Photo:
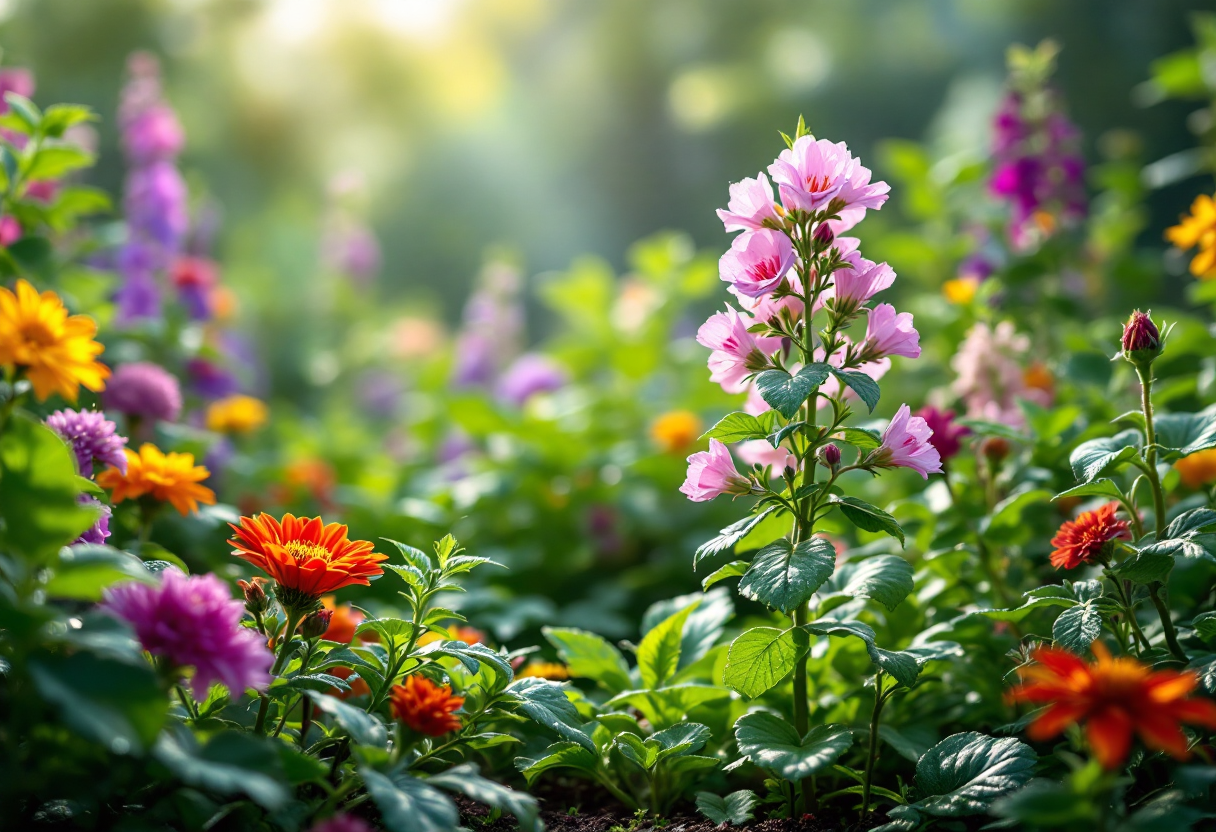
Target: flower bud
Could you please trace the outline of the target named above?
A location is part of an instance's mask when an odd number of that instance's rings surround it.
[[[998,463],[1005,459],[1009,454],[1011,449],[1008,440],[998,436],[991,436],[984,439],[981,443],[979,449],[981,454],[992,463]]]
[[[829,443],[821,448],[819,452],[820,457],[824,464],[833,469],[838,466],[841,460],[841,453],[839,448],[835,444]]]
[[[237,582],[244,595],[246,608],[251,614],[258,615],[265,612],[270,607],[270,602],[264,587],[268,580],[260,577],[255,577],[250,581],[238,580]]]
[[[1125,325],[1121,341],[1123,355],[1128,361],[1138,365],[1149,365],[1160,353],[1162,348],[1160,332],[1148,314],[1135,310]]]
[[[300,628],[301,634],[305,639],[312,639],[322,637],[328,629],[333,615],[333,610],[327,609],[320,609],[307,616],[303,621]]]
[[[829,223],[825,222],[821,222],[814,233],[813,238],[817,249],[825,249],[834,242],[835,235]]]

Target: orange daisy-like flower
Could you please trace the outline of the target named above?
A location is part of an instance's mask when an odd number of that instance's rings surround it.
[[[44,401],[57,391],[66,400],[75,402],[81,385],[95,392],[103,390],[111,370],[96,360],[105,347],[93,339],[98,329],[95,321],[87,316],[69,314],[59,297],[51,290],[40,294],[26,280],[18,280],[15,293],[0,285],[0,368],[23,367],[39,401]]]
[[[1175,467],[1178,471],[1183,484],[1192,489],[1197,489],[1216,481],[1216,449],[1209,449],[1194,453],[1175,462]]]
[[[97,484],[112,491],[112,500],[116,503],[149,495],[159,501],[171,503],[178,512],[184,515],[198,511],[198,503],[213,504],[217,501],[214,492],[199,483],[210,475],[207,467],[195,465],[193,454],[171,452],[166,454],[150,443],[144,443],[137,453],[129,449],[124,449],[128,462],[125,474],[112,466],[97,476]]]
[[[384,574],[380,564],[387,556],[374,552],[372,542],[348,540],[348,526],[336,523],[324,524],[321,518],[297,518],[290,514],[284,515],[281,522],[265,512],[256,517],[242,517],[239,526],[230,524],[237,536],[228,542],[234,547],[234,554],[266,572],[277,582],[276,595],[285,608],[306,611],[314,607],[321,596],[351,585],[369,585],[369,578]]]
[[[1179,224],[1166,230],[1165,235],[1166,239],[1179,249],[1185,251],[1198,246],[1199,250],[1190,263],[1190,270],[1193,275],[1203,280],[1216,278],[1216,203],[1211,196],[1200,194],[1193,202],[1190,215],[1181,217]]]
[[[328,628],[325,632],[323,637],[328,640],[349,644],[354,640],[357,627],[364,621],[364,615],[349,604],[338,605],[332,595],[321,597],[322,607],[332,613]]]
[[[658,417],[652,425],[650,433],[653,440],[666,453],[679,454],[689,448],[701,433],[701,424],[696,414],[685,410],[679,410],[666,413]]]
[[[390,702],[393,716],[417,732],[433,737],[437,737],[461,727],[460,719],[453,714],[464,704],[464,697],[453,695],[451,687],[438,685],[420,674],[415,674],[406,678],[404,683],[393,687]]]
[[[1112,540],[1129,538],[1128,522],[1116,519],[1117,503],[1109,503],[1096,510],[1084,512],[1074,520],[1064,522],[1051,542],[1055,548],[1050,557],[1052,565],[1058,568],[1073,569],[1102,555]]]
[[[1196,673],[1165,670],[1155,672],[1131,657],[1113,658],[1102,643],[1095,641],[1091,648],[1097,660],[1092,664],[1064,649],[1041,647],[1032,652],[1033,664],[1018,670],[1023,683],[1011,689],[1009,695],[1014,701],[1049,705],[1028,727],[1028,736],[1037,741],[1052,739],[1071,725],[1084,722],[1089,745],[1101,765],[1110,770],[1119,766],[1129,753],[1133,730],[1148,747],[1184,760],[1189,754],[1187,739],[1180,726],[1184,723],[1216,729],[1216,701],[1190,697],[1198,682]]]

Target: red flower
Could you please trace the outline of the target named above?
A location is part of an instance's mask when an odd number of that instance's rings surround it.
[[[406,678],[403,684],[394,686],[391,695],[391,709],[393,716],[417,732],[433,737],[437,737],[461,727],[460,719],[452,713],[463,705],[465,697],[453,695],[450,687],[437,685],[421,674],[415,674]]]
[[[1039,647],[1030,656],[1036,663],[1018,670],[1023,681],[1008,694],[1015,701],[1049,705],[1028,727],[1028,736],[1039,741],[1054,738],[1072,724],[1086,722],[1086,737],[1096,758],[1107,769],[1115,769],[1128,757],[1133,730],[1150,749],[1164,751],[1179,760],[1189,757],[1188,742],[1179,724],[1186,723],[1216,729],[1216,701],[1188,697],[1198,684],[1195,672],[1154,671],[1131,657],[1113,658],[1101,642],[1095,641],[1091,648],[1097,660],[1091,664],[1064,649]]]
[[[1074,520],[1065,522],[1050,543],[1056,548],[1051,555],[1051,564],[1058,568],[1073,569],[1084,563],[1089,563],[1101,554],[1110,542],[1117,539],[1129,539],[1128,522],[1116,519],[1117,503],[1109,503],[1094,511],[1084,512]]]

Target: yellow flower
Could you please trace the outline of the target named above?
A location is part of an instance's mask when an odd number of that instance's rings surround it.
[[[1192,260],[1190,266],[1190,272],[1201,280],[1216,279],[1216,200],[1205,194],[1200,194],[1193,202],[1190,215],[1180,217],[1180,224],[1167,229],[1165,233],[1166,239],[1179,249],[1184,251],[1198,246],[1199,251]]]
[[[194,456],[189,453],[164,453],[150,443],[144,443],[137,453],[125,448],[128,463],[126,474],[112,466],[97,476],[97,482],[104,488],[112,490],[112,501],[116,503],[149,495],[157,500],[170,502],[182,516],[198,510],[198,503],[215,504],[215,492],[199,483],[210,475],[208,469],[194,464]]]
[[[562,681],[570,678],[569,672],[566,666],[560,663],[542,661],[529,663],[517,673],[517,678],[533,677],[555,681]]]
[[[49,290],[40,295],[26,280],[18,280],[15,293],[0,285],[0,367],[10,370],[23,367],[39,401],[44,401],[57,391],[67,401],[75,402],[80,384],[95,392],[103,391],[110,369],[94,359],[105,349],[93,339],[97,330],[96,324],[90,317],[78,315],[70,316],[59,297]]]
[[[1216,481],[1216,449],[1208,449],[1192,454],[1177,461],[1174,466],[1179,472],[1183,484],[1192,489],[1197,489]]]
[[[207,408],[206,423],[209,430],[227,433],[250,433],[267,422],[268,412],[266,405],[258,399],[244,395],[235,395],[214,402]]]
[[[945,282],[942,287],[943,294],[950,303],[962,305],[971,303],[977,292],[979,282],[976,278],[968,277],[955,278]]]
[[[662,414],[651,426],[651,437],[666,453],[680,453],[689,448],[701,433],[701,423],[697,416],[689,411],[679,410]]]

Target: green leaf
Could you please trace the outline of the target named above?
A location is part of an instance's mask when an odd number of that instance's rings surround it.
[[[898,682],[909,687],[914,685],[919,674],[922,662],[915,655],[906,652],[885,650],[877,647],[875,633],[867,624],[857,621],[835,621],[824,619],[803,627],[811,634],[832,636],[855,637],[863,641],[871,661]]]
[[[1102,624],[1102,615],[1096,602],[1086,602],[1066,609],[1057,617],[1053,625],[1052,632],[1054,643],[1076,653],[1087,651],[1094,640],[1101,634]]]
[[[76,145],[66,144],[47,144],[39,149],[26,175],[28,181],[56,180],[73,171],[91,166],[96,159],[93,155]]]
[[[703,580],[702,585],[703,590],[707,590],[718,582],[734,577],[740,577],[748,570],[749,562],[738,560],[729,563],[721,567]]]
[[[993,508],[992,513],[981,521],[980,532],[985,536],[1001,537],[1023,525],[1023,513],[1028,506],[1053,500],[1051,492],[1041,489],[1029,489],[1012,494],[1001,501]]]
[[[368,791],[379,810],[383,821],[389,832],[450,832],[458,825],[459,815],[455,804],[440,791],[418,779],[403,773],[399,773],[389,776],[362,765],[358,771]]]
[[[607,701],[601,708],[601,712],[616,709],[633,708],[641,712],[657,730],[685,720],[691,711],[699,706],[730,697],[729,691],[719,686],[689,683],[669,686],[655,691],[639,690],[622,693]]]
[[[222,794],[244,794],[266,810],[274,811],[285,805],[290,797],[288,788],[266,773],[267,769],[282,768],[282,763],[275,748],[264,740],[242,732],[228,731],[215,735],[202,748],[190,731],[180,729],[163,733],[156,742],[152,755],[179,779],[188,785]]]
[[[101,600],[103,590],[120,581],[135,580],[144,583],[156,583],[155,575],[145,568],[143,561],[133,555],[108,546],[84,544],[61,549],[59,563],[45,588],[48,597],[90,601]]]
[[[567,768],[593,773],[599,765],[599,758],[594,752],[575,742],[559,742],[549,746],[541,756],[536,758],[519,757],[515,759],[515,766],[524,776],[530,787],[540,775],[549,770]]]
[[[736,412],[727,415],[701,437],[703,439],[712,438],[728,444],[754,439],[765,439],[769,433],[768,427],[758,417],[742,412]]]
[[[53,104],[45,111],[42,123],[42,129],[45,135],[54,138],[60,138],[68,128],[77,124],[95,121],[96,117],[88,107],[69,104]]]
[[[1216,612],[1209,611],[1196,616],[1192,621],[1191,625],[1200,639],[1209,644],[1216,643]]]
[[[665,619],[682,609],[696,602],[697,606],[686,621],[683,628],[677,673],[699,660],[715,645],[721,636],[726,624],[734,615],[734,607],[729,593],[725,587],[703,593],[691,593],[651,604],[644,613],[641,631],[644,636]]]
[[[552,730],[564,739],[575,742],[594,753],[595,745],[584,729],[577,710],[567,697],[563,685],[538,678],[526,677],[513,682],[507,691],[513,695],[517,708],[537,723]]]
[[[388,538],[381,538],[386,541],[393,544],[404,557],[407,563],[422,572],[428,572],[436,567],[430,556],[422,550],[401,542]]]
[[[726,824],[741,825],[754,817],[752,810],[758,800],[751,790],[744,789],[728,794],[724,798],[707,791],[696,792],[696,808],[715,825],[720,826]]]
[[[313,703],[318,709],[331,716],[347,733],[355,743],[378,748],[387,748],[387,732],[384,725],[375,716],[348,704],[333,696],[322,694],[310,697]]]
[[[772,688],[793,671],[798,660],[809,648],[810,640],[808,635],[803,629],[795,628],[783,631],[775,628],[759,627],[746,631],[735,639],[730,646],[724,673],[724,683],[747,698],[755,698]]]
[[[914,586],[912,566],[901,557],[894,555],[878,555],[858,561],[847,562],[840,567],[830,583],[832,591],[820,606],[820,616],[838,604],[827,604],[827,598],[838,596],[850,598],[869,598],[877,601],[890,610],[894,610],[912,591]]]
[[[1173,553],[1161,553],[1153,551],[1137,551],[1134,555],[1126,559],[1113,569],[1113,573],[1124,579],[1141,584],[1147,584],[1167,578],[1175,563]]]
[[[776,506],[771,506],[756,514],[746,517],[728,526],[720,531],[719,535],[703,544],[697,549],[694,558],[694,570],[701,560],[732,548],[737,543],[745,537],[768,516],[776,510]]]
[[[842,497],[834,496],[830,499],[853,525],[865,531],[886,534],[899,540],[902,547],[905,543],[905,537],[902,528],[892,515],[869,503],[854,497],[846,496]]]
[[[644,772],[650,771],[658,762],[658,756],[661,748],[658,742],[651,739],[644,741],[636,735],[630,732],[623,732],[614,738],[612,747],[624,758]]]
[[[628,666],[620,652],[602,637],[590,632],[572,628],[544,627],[542,631],[543,635],[556,649],[573,677],[591,679],[614,696],[632,688]]]
[[[834,435],[847,443],[863,451],[873,450],[881,447],[881,436],[876,432],[858,428],[848,427]]]
[[[817,773],[830,765],[853,744],[852,733],[847,726],[834,724],[815,726],[803,737],[786,721],[771,713],[759,711],[742,715],[735,724],[734,733],[740,752],[759,767],[775,773],[783,779],[796,782]]]
[[[1210,407],[1198,413],[1176,413],[1158,414],[1154,420],[1156,441],[1163,449],[1162,459],[1167,461],[1216,447],[1216,407]]]
[[[929,815],[949,817],[984,813],[997,798],[1016,790],[1030,780],[1038,758],[1029,746],[1013,738],[998,739],[974,732],[953,735],[929,749],[916,765],[916,784],[920,792],[926,796],[911,806]]]
[[[536,799],[527,793],[514,790],[506,786],[482,777],[476,764],[464,763],[428,777],[426,783],[458,792],[477,802],[513,814],[524,832],[539,832],[543,827],[539,820],[539,809]]]
[[[704,748],[711,736],[711,732],[708,727],[702,724],[691,722],[684,722],[652,734],[650,740],[658,742],[661,749],[658,759],[662,760],[670,756],[680,756],[690,754],[694,754]]]
[[[831,576],[835,568],[836,552],[831,543],[823,538],[811,537],[794,546],[785,538],[778,539],[759,551],[740,583],[739,590],[741,594],[787,614],[804,604]]]
[[[29,662],[29,673],[41,698],[55,707],[66,724],[78,733],[104,746],[110,753],[119,755],[138,754],[152,745],[165,721],[168,705],[152,669],[145,663],[134,664],[102,657],[84,651],[67,655],[49,654],[32,657]]]
[[[1000,609],[980,610],[976,614],[995,620],[1019,622],[1035,610],[1049,606],[1073,607],[1077,601],[1071,592],[1065,587],[1056,585],[1049,585],[1044,587],[1039,587],[1024,594],[1025,601],[1020,607],[1004,610]]]
[[[97,517],[97,509],[80,506],[77,501],[79,490],[74,456],[65,443],[51,430],[23,413],[16,413],[9,419],[0,435],[0,519],[4,520],[3,539],[9,549],[37,564],[44,564],[91,526]]]
[[[881,390],[876,381],[864,372],[857,370],[844,370],[832,368],[832,373],[844,384],[854,391],[866,405],[871,414],[880,400]]]
[[[676,672],[679,663],[684,623],[699,604],[694,602],[666,619],[648,632],[638,647],[637,656],[638,667],[644,687],[657,689]]]
[[[1168,524],[1163,535],[1164,539],[1175,539],[1193,536],[1216,524],[1216,510],[1204,507],[1184,512]]]
[[[1122,494],[1118,486],[1111,480],[1107,478],[1101,478],[1088,483],[1081,484],[1055,495],[1052,501],[1070,497],[1097,496],[1109,497],[1116,500],[1122,498]]]
[[[787,419],[793,418],[807,398],[825,382],[832,368],[825,363],[818,362],[805,365],[794,377],[784,370],[768,370],[758,374],[755,378],[756,388],[765,402]]]
[[[38,128],[42,120],[42,113],[31,100],[15,92],[8,92],[4,94],[4,99],[9,105],[13,114],[21,121],[31,134]]]
[[[1094,439],[1081,444],[1070,454],[1070,464],[1077,479],[1087,484],[1108,470],[1127,462],[1136,456],[1142,440],[1141,435],[1137,430],[1131,429],[1120,432],[1112,437]]]

